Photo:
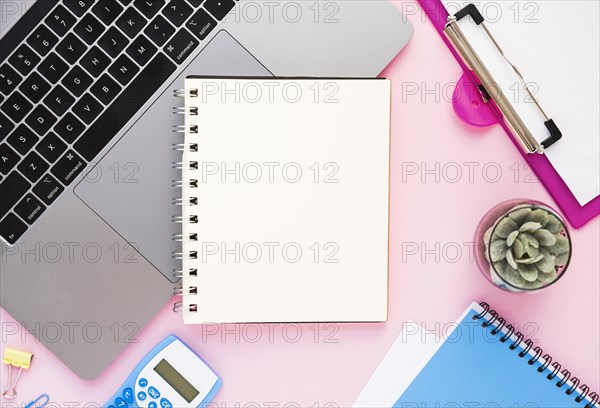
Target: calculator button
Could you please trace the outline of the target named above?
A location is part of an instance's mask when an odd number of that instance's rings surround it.
[[[127,403],[133,403],[134,401],[133,394],[133,390],[130,388],[126,388],[123,392],[123,397]]]
[[[147,394],[145,392],[141,391],[139,393],[138,391],[137,398],[141,401],[143,401],[147,398]]]
[[[160,406],[163,408],[173,408],[173,406],[169,400],[165,398],[164,398],[160,400]]]
[[[151,401],[153,402],[149,402],[148,407],[149,408],[158,408],[157,404],[155,403],[157,402]]]
[[[140,378],[138,382],[138,385],[141,387],[145,387],[149,384],[148,383],[147,379],[143,378]]]
[[[148,395],[149,395],[154,399],[156,399],[160,397],[160,393],[156,388],[151,386],[148,390]]]
[[[117,408],[125,408],[129,405],[121,398],[117,398],[115,401],[115,404]]]

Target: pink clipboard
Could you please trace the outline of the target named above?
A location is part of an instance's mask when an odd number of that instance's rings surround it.
[[[511,139],[516,148],[520,151],[523,157],[552,196],[557,204],[573,227],[579,228],[600,214],[600,196],[596,196],[593,200],[582,207],[566,184],[551,164],[546,156],[542,154],[527,154],[520,148],[518,142],[502,119],[501,113],[494,103],[484,103],[481,95],[477,90],[476,78],[463,61],[443,32],[449,15],[441,0],[418,0],[422,8],[461,67],[464,73],[458,82],[453,95],[453,107],[455,112],[462,120],[471,125],[479,127],[500,124]],[[568,139],[568,135],[564,136]]]

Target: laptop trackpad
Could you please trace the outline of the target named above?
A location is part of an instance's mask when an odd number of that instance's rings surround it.
[[[181,160],[181,153],[172,150],[172,143],[179,143],[183,137],[172,133],[172,124],[182,124],[183,117],[172,115],[172,107],[184,104],[172,96],[172,89],[183,88],[183,79],[189,75],[270,76],[269,72],[233,38],[225,31],[220,31],[174,82],[124,135],[119,141],[97,164],[75,190],[76,195],[81,199],[118,233],[138,249],[142,255],[168,278],[172,280],[172,269],[178,265],[171,258],[171,251],[178,250],[179,246],[171,240],[171,234],[178,232],[177,224],[171,223],[171,216],[179,211],[172,204],[172,198],[180,196],[180,189],[171,187],[172,181],[180,179],[181,172],[172,168],[172,163]],[[123,257],[118,254],[107,254],[115,257],[115,261],[123,262]]]

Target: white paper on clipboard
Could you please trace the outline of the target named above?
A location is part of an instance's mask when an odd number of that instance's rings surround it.
[[[511,61],[518,67],[541,106],[562,132],[564,138],[544,151],[548,158],[581,205],[586,204],[600,194],[600,26],[597,21],[600,14],[600,2],[595,0],[487,1],[475,2],[442,1],[451,16],[471,2],[475,4],[485,19],[485,24]],[[550,135],[544,124],[545,119],[522,86],[518,76],[499,52],[483,29],[474,23],[469,16],[458,21],[459,27],[521,118],[539,143]]]

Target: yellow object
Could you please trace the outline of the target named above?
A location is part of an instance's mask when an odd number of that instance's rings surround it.
[[[16,386],[21,373],[23,369],[29,370],[34,354],[18,350],[8,348],[4,350],[4,355],[2,363],[8,365],[8,372],[7,383],[2,393],[3,396],[7,399],[15,399],[17,395]],[[12,371],[13,367],[19,369],[14,379],[12,379]]]
[[[3,364],[11,365],[15,367],[25,369],[29,369],[34,354],[10,348],[6,348],[4,352],[4,357],[2,361]]]

